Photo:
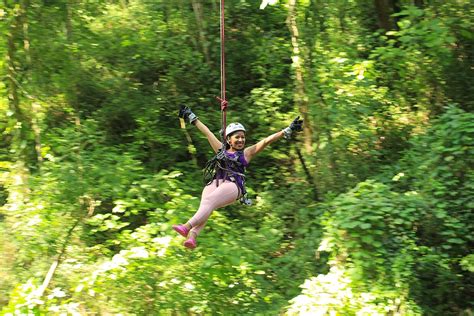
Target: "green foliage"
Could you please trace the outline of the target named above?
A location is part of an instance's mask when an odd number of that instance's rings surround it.
[[[191,253],[182,247],[183,239],[173,232],[170,225],[188,220],[198,207],[202,188],[201,169],[212,153],[207,141],[192,125],[180,130],[176,114],[180,103],[188,104],[213,132],[221,129],[217,103],[213,97],[219,94],[219,9],[216,1],[33,1],[5,2],[0,18],[0,35],[14,35],[0,37],[0,112],[0,170],[0,303],[2,314],[24,314],[237,315],[317,314],[364,315],[450,315],[469,314],[474,307],[466,298],[474,295],[472,248],[474,181],[472,91],[473,4],[465,1],[425,2],[423,6],[379,7],[364,1],[298,1],[293,13],[283,1],[264,1],[265,11],[251,1],[226,1],[226,64],[229,104],[227,121],[240,121],[248,128],[247,143],[252,144],[285,127],[295,116],[305,114],[307,130],[293,143],[283,140],[273,143],[253,160],[248,171],[248,189],[254,204],[250,209],[237,204],[215,211],[198,241],[199,247]],[[391,30],[379,30],[383,8],[393,13]],[[47,273],[58,259],[59,264],[45,290],[41,287]],[[19,105],[15,109],[10,88],[17,89]],[[290,30],[289,19],[295,17],[297,30]],[[15,153],[28,148],[28,155],[20,159]],[[7,72],[8,61],[13,60],[14,72]],[[302,65],[301,73],[295,73],[296,60]],[[13,114],[24,112],[23,121]],[[322,201],[314,201],[315,191]]]
[[[472,228],[472,206],[469,202],[472,195],[472,157],[473,119],[472,114],[451,106],[425,133],[412,139],[412,148],[407,151],[397,166],[389,168],[388,173],[399,172],[390,182],[384,184],[371,180],[360,183],[352,190],[337,197],[328,204],[326,213],[322,218],[324,236],[318,250],[329,252],[330,272],[305,281],[302,294],[293,299],[287,314],[296,315],[306,312],[327,314],[333,312],[350,315],[365,313],[376,315],[399,311],[403,314],[419,314],[423,313],[454,315],[458,313],[453,306],[469,309],[472,304],[462,299],[472,293],[471,256],[467,245],[472,242],[469,232]],[[438,286],[453,283],[463,285],[456,289],[446,286]]]
[[[462,266],[464,270],[466,270],[470,272],[474,272],[474,256],[472,253],[461,260],[461,266]]]
[[[304,312],[325,314],[336,313],[351,315],[362,313],[377,315],[399,311],[405,314],[414,314],[420,310],[409,296],[409,285],[413,277],[413,267],[416,261],[417,243],[416,232],[419,221],[426,215],[426,208],[422,200],[414,193],[399,194],[391,191],[388,186],[372,181],[359,183],[356,188],[338,197],[328,205],[328,210],[323,217],[324,237],[318,251],[330,252],[330,263],[332,267],[329,273],[307,280],[303,287],[303,293],[294,299],[288,315],[297,315]]]
[[[413,258],[410,252],[416,242],[415,233],[417,229],[417,224],[424,215],[426,211],[422,203],[415,193],[398,194],[390,191],[387,186],[369,181],[361,183],[353,190],[335,199],[331,204],[334,209],[324,221],[324,226],[327,227],[325,238],[330,250],[334,251],[340,256],[344,256],[354,267],[354,277],[366,280],[381,280],[393,284],[403,284],[407,282],[409,277]],[[394,266],[400,266],[401,271],[392,271]]]
[[[452,305],[464,305],[463,297],[473,291],[472,276],[463,269],[468,261],[464,261],[471,252],[470,245],[473,241],[470,233],[473,229],[473,208],[472,197],[474,193],[473,182],[474,177],[472,156],[473,152],[474,126],[472,113],[467,113],[453,106],[447,109],[446,113],[433,122],[433,126],[425,134],[413,139],[412,143],[413,149],[407,152],[397,167],[397,172],[404,175],[394,183],[397,190],[403,190],[409,187],[423,195],[430,208],[429,216],[423,222],[422,229],[418,232],[423,245],[427,247],[426,259],[420,260],[416,268],[420,281],[415,294],[425,305],[427,309],[434,313],[456,313],[450,310]],[[437,282],[444,284],[448,282],[459,282],[466,285],[453,291],[442,287],[431,290],[431,280],[424,277],[428,275],[436,275]],[[431,307],[433,296],[442,297],[436,308]],[[465,307],[470,307],[469,302]]]

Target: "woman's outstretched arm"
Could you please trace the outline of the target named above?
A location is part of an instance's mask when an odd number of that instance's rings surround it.
[[[246,148],[244,151],[244,155],[247,162],[251,161],[255,155],[262,151],[265,147],[274,142],[280,139],[284,136],[284,131],[282,130],[267,137],[263,139],[257,143],[251,146]]]
[[[178,116],[183,119],[196,126],[207,138],[213,150],[217,153],[217,152],[220,148],[221,150],[222,144],[217,138],[209,129],[205,124],[200,121],[196,115],[192,112],[190,108],[184,105],[182,105],[179,111],[179,112]]]
[[[244,155],[247,162],[250,162],[256,154],[262,151],[265,147],[274,142],[284,137],[286,138],[290,138],[293,132],[298,132],[302,130],[302,125],[303,121],[299,119],[299,115],[288,127],[283,130],[273,134],[265,138],[254,145],[249,147],[244,150]]]
[[[193,123],[207,138],[213,150],[217,153],[218,150],[221,149],[222,145],[221,141],[219,141],[217,137],[212,133],[208,127],[198,119],[196,119]]]

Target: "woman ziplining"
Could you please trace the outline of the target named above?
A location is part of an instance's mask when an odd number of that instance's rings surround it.
[[[233,203],[240,199],[243,204],[250,204],[246,196],[245,183],[245,169],[249,164],[252,159],[268,145],[284,137],[289,139],[294,132],[302,131],[302,127],[303,121],[299,119],[299,116],[286,128],[265,138],[252,146],[245,148],[246,138],[246,130],[242,124],[238,123],[230,123],[223,132],[225,136],[225,142],[221,142],[209,129],[188,107],[182,106],[179,112],[179,117],[196,126],[207,138],[216,156],[208,162],[205,171],[205,177],[206,185],[203,190],[199,208],[195,214],[185,224],[173,225],[173,229],[181,235],[189,238],[183,243],[186,248],[194,249],[197,245],[197,238],[207,221],[213,211]]]
[[[232,123],[226,126],[226,111],[227,107],[225,77],[224,0],[220,0],[220,29],[221,51],[221,95],[220,99],[221,105],[222,141],[218,140],[205,124],[201,122],[189,107],[183,105],[179,111],[179,118],[185,120],[194,125],[206,136],[216,156],[207,163],[204,173],[204,177],[206,185],[203,190],[199,208],[195,214],[185,224],[173,225],[173,229],[181,235],[188,238],[184,243],[185,248],[194,249],[197,245],[196,239],[204,227],[213,210],[229,205],[240,199],[242,203],[249,205],[250,201],[247,198],[245,186],[245,169],[251,160],[268,145],[283,137],[290,138],[293,132],[301,131],[303,122],[298,116],[286,129],[269,136],[252,146],[245,148],[246,137],[246,130],[241,123]]]

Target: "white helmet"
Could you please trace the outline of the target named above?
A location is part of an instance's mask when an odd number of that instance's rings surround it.
[[[246,132],[246,130],[244,126],[242,124],[238,123],[231,123],[227,126],[226,131],[226,136],[227,136],[233,133],[233,132],[240,131]]]

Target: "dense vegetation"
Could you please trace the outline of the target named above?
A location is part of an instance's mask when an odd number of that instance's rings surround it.
[[[220,128],[219,104],[215,100],[220,88],[219,0],[148,1],[144,0],[4,0],[0,12],[0,72],[0,133],[0,311],[4,315],[42,314],[206,315],[472,315],[474,291],[474,89],[474,8],[473,1],[337,0],[226,1],[226,63],[229,106],[227,120],[245,123],[249,144],[286,127],[297,114],[305,119],[305,129],[295,140],[275,142],[253,161],[248,171],[248,186],[254,206],[234,205],[214,212],[194,251],[187,251],[170,225],[185,221],[197,208],[202,187],[202,168],[213,153],[206,139],[191,125],[182,130],[176,115],[180,104],[187,104],[217,134]]]

